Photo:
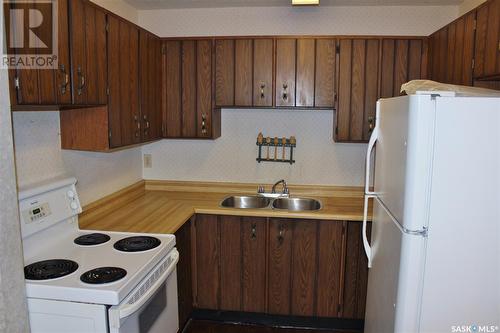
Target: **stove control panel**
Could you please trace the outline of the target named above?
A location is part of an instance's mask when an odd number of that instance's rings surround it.
[[[19,205],[21,220],[21,229],[23,238],[43,230],[62,221],[67,220],[71,221],[73,217],[82,212],[82,210],[76,190],[75,185],[76,179],[66,179],[27,190],[20,194],[20,200]]]

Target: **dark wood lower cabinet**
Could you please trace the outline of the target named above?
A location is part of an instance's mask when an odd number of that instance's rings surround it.
[[[190,225],[186,225],[177,232],[177,243],[182,259],[178,270],[179,280],[179,306],[181,325],[185,322],[189,312],[197,309],[295,317],[364,319],[368,269],[361,239],[361,222],[295,219],[241,217],[235,216],[196,215]],[[192,282],[192,289],[188,286]]]

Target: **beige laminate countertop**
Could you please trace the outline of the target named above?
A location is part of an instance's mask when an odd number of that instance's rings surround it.
[[[84,211],[79,218],[81,229],[149,233],[174,233],[195,214],[206,214],[290,218],[357,221],[363,220],[363,194],[356,191],[345,192],[345,197],[340,191],[340,196],[324,196],[326,192],[320,192],[323,196],[298,194],[294,196],[309,197],[321,200],[322,206],[321,210],[308,212],[293,212],[271,209],[244,209],[224,208],[220,206],[220,202],[226,197],[235,193],[246,194],[255,194],[255,191],[249,192],[249,187],[245,186],[239,189],[234,187],[229,190],[225,188],[210,189],[215,192],[201,190],[197,187],[191,191],[189,186],[177,186],[180,190],[173,189],[169,184],[163,185],[151,182],[150,184],[142,182],[132,186],[115,194],[84,207]],[[169,190],[161,190],[168,186]]]

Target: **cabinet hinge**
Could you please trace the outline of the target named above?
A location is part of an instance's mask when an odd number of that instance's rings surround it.
[[[336,45],[336,54],[340,54],[340,45]]]
[[[166,45],[164,44],[162,44],[161,49],[161,54],[164,55],[166,54]]]
[[[346,227],[344,223],[342,226],[342,235],[345,235],[346,233]]]
[[[165,137],[166,133],[166,131],[165,124],[162,124],[162,129],[161,127],[162,132],[162,136]]]
[[[477,19],[474,19],[473,24],[473,30],[477,30]]]
[[[109,140],[110,138],[111,140],[112,134],[111,128],[108,133]]]
[[[475,67],[475,60],[473,57],[471,67],[473,70]]]
[[[14,84],[16,89],[19,89],[20,87],[20,82],[19,77],[15,77],[14,80]]]
[[[105,31],[108,32],[109,32],[109,23],[107,22],[105,26]]]
[[[340,317],[341,316],[342,306],[341,304],[338,304],[337,309],[337,315]]]
[[[335,135],[338,135],[338,127],[335,127]]]
[[[110,89],[108,86],[106,89],[106,93],[109,97],[110,93]]]

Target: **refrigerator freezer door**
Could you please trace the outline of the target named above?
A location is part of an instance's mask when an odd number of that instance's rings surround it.
[[[427,224],[428,200],[431,182],[432,161],[435,109],[436,98],[424,95],[422,96],[407,96],[380,100],[380,109],[377,115],[378,139],[376,147],[375,180],[375,191],[378,197],[404,228],[411,231],[421,231]]]

